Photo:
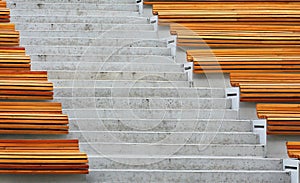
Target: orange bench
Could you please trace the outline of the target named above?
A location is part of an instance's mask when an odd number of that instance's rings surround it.
[[[19,46],[19,39],[20,41],[19,36],[20,36],[18,31],[6,30],[2,30],[0,29],[1,30],[0,33],[0,46]]]
[[[194,73],[219,73],[248,72],[258,73],[259,72],[263,73],[270,72],[268,73],[285,72],[300,72],[300,67],[299,54],[300,48],[259,48],[231,49],[207,49],[187,50],[187,60],[194,63]]]
[[[296,73],[230,73],[230,80],[231,86],[235,87],[239,87],[240,85],[238,84],[243,83],[247,84],[255,83],[259,84],[268,83],[278,84],[283,83],[288,83],[295,84],[300,83],[300,74]]]
[[[48,79],[47,71],[31,71],[23,70],[19,71],[11,70],[0,70],[0,80],[21,80],[25,81],[26,80],[34,80],[47,81]]]
[[[200,47],[221,48],[240,48],[275,47],[281,48],[288,47],[299,47],[300,39],[299,40],[300,30],[300,26],[296,25],[269,25],[256,23],[253,25],[246,24],[243,22],[240,23],[230,24],[229,25],[221,23],[192,23],[170,24],[170,30],[172,35],[177,35],[177,46]]]
[[[300,142],[286,142],[287,152],[289,157],[292,158],[300,159]]]
[[[289,73],[231,73],[230,76],[232,86],[240,88],[240,101],[245,102],[300,102],[300,93],[299,95],[300,87],[299,81],[300,79],[300,75],[293,73],[287,74]]]
[[[26,55],[25,50],[25,48],[23,47],[17,47],[19,46],[13,47],[1,46],[0,49],[0,55]]]
[[[0,99],[5,100],[3,99],[16,100],[52,100],[53,98],[53,85],[52,83],[47,81],[27,80],[0,80]]]
[[[6,23],[10,22],[10,10],[6,8],[0,8],[0,22],[2,23]]]
[[[68,134],[69,127],[68,126],[68,116],[62,113],[62,107],[60,103],[42,102],[0,102],[0,134]]]
[[[3,55],[0,54],[0,70],[30,70],[31,66],[31,63],[30,56],[24,55],[15,55],[11,54]]]
[[[257,104],[256,108],[257,110],[257,114],[258,118],[265,119],[266,119],[267,125],[267,134],[272,135],[299,135],[300,133],[300,105],[298,104]]]
[[[13,140],[0,140],[0,174],[88,174],[89,170],[88,161],[88,156],[84,153],[80,152],[79,147],[78,140],[28,140],[17,139]]]

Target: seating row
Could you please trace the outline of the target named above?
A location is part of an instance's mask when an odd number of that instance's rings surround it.
[[[284,0],[277,1],[257,0],[241,1],[237,0],[207,0],[203,1],[197,0],[144,0],[144,4],[153,6],[153,14],[158,16],[160,25],[170,25],[170,33],[177,36],[177,46],[182,46],[188,48],[187,53],[187,60],[193,63],[193,72],[197,74],[208,73],[230,73],[231,85],[234,87],[239,87],[240,101],[245,102],[254,102],[258,103],[256,107],[258,118],[266,120],[267,126],[267,134],[272,135],[300,135],[300,105],[296,103],[300,101],[300,87],[299,82],[300,76],[299,53],[300,17],[299,11],[300,3],[298,0],[294,1]],[[288,157],[300,159],[300,142],[287,142]]]
[[[15,25],[9,22],[9,15],[10,11],[6,7],[6,1],[0,1],[0,101],[0,134],[8,134],[12,135],[21,134],[33,135],[37,134],[48,135],[60,135],[69,133],[69,125],[68,116],[62,113],[62,107],[61,103],[45,101],[40,100],[53,100],[53,84],[48,81],[47,71],[30,71],[31,64],[30,57],[26,55],[25,48],[19,46],[20,34],[15,29]],[[88,158],[86,153],[80,152],[78,140],[69,139],[65,140],[33,139],[0,139],[0,174],[87,174],[89,171]]]

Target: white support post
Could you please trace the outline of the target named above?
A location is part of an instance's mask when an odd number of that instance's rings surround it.
[[[260,144],[264,146],[264,155],[266,158],[267,150],[267,124],[266,119],[261,119],[257,120],[252,120],[253,133],[258,134],[259,138]]]
[[[167,38],[167,47],[171,49],[171,54],[174,60],[176,59],[177,43],[177,37],[176,35],[172,35],[168,40]]]
[[[194,65],[193,62],[186,62],[188,63],[184,63],[183,68],[184,66],[184,72],[187,74],[188,80],[191,86],[194,84],[192,84],[193,82],[193,69]]]
[[[300,183],[299,176],[299,160],[293,159],[284,159],[283,162],[283,168],[285,171],[289,171],[291,176],[291,183]]]
[[[143,15],[143,0],[136,0],[137,6],[138,4],[139,14],[142,15]]]
[[[226,88],[225,93],[226,91],[226,98],[230,98],[232,101],[232,108],[233,110],[237,110],[237,111],[239,110],[240,96],[240,92],[239,87],[232,87],[230,88]]]
[[[154,31],[157,32],[158,28],[158,16],[153,16],[151,17],[150,18],[150,24],[153,24],[154,28]]]
[[[265,119],[262,119],[258,120],[252,120],[253,126],[253,132],[259,135],[260,143],[261,144],[266,146],[267,144],[267,131],[266,133],[267,126],[266,121]]]

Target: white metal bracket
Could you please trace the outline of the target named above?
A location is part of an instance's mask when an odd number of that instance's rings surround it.
[[[137,5],[139,10],[139,14],[142,15],[143,15],[143,0],[136,0]]]
[[[184,72],[187,74],[188,80],[191,84],[192,86],[193,80],[193,66],[194,68],[193,62],[186,62],[188,63],[184,63],[183,68],[184,66]]]
[[[267,127],[266,120],[264,119],[261,119],[257,120],[252,120],[253,128],[253,132],[259,135],[260,143],[261,144],[266,146],[267,144],[267,130],[266,132]]]
[[[150,18],[150,24],[153,24],[154,28],[154,31],[157,32],[158,28],[158,16],[153,16],[151,17]]]
[[[285,171],[289,171],[291,175],[291,183],[300,183],[299,176],[299,160],[293,159],[284,159],[283,162],[283,168]]]
[[[237,111],[239,110],[240,96],[240,92],[239,87],[232,87],[230,88],[226,88],[225,93],[226,91],[226,98],[230,98],[232,101],[232,108],[233,110],[237,110]]]
[[[171,49],[171,55],[175,61],[176,58],[177,44],[177,36],[175,35],[171,35],[173,36],[169,36],[171,37],[167,39],[167,47]]]

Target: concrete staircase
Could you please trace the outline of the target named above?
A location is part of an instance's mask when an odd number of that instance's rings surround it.
[[[264,147],[259,144],[258,136],[252,132],[251,122],[247,120],[239,120],[237,111],[231,109],[231,100],[225,98],[225,87],[190,87],[181,64],[175,62],[167,42],[168,37],[162,38],[149,22],[149,18],[140,16],[135,0],[7,0],[12,16],[11,20],[21,32],[21,44],[26,47],[27,54],[31,55],[33,70],[48,70],[50,79],[55,85],[55,101],[62,102],[65,113],[69,114],[71,130],[69,136],[59,136],[55,138],[80,138],[81,150],[88,153],[90,162],[90,174],[81,176],[60,175],[56,176],[26,176],[2,175],[0,179],[8,182],[125,182],[290,182],[289,173],[282,171],[282,160],[274,158],[264,158]],[[26,138],[54,138],[51,136],[16,136]]]

